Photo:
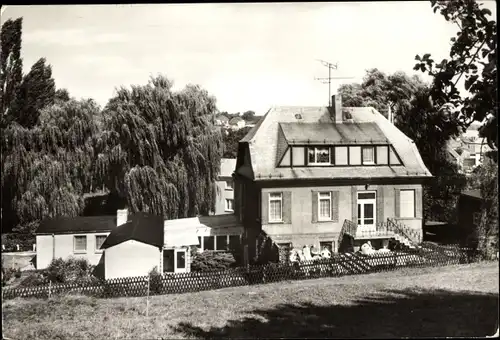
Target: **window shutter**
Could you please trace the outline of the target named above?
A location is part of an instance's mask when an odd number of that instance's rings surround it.
[[[376,200],[377,206],[377,213],[376,211],[377,221],[378,223],[383,222],[384,222],[384,200],[383,189],[382,187],[378,187],[377,190],[377,196]]]
[[[423,189],[419,188],[415,190],[415,203],[416,207],[415,208],[415,217],[418,218],[423,218],[422,209],[422,190]]]
[[[308,161],[309,149],[311,148],[305,147],[304,148],[304,165],[306,166],[308,165]]]
[[[339,191],[333,191],[331,192],[332,202],[332,221],[334,222],[338,222],[339,220]]]
[[[314,223],[318,222],[318,192],[316,191],[312,191],[312,223]]]
[[[262,200],[261,205],[262,203],[261,210],[262,214],[261,218],[262,222],[262,225],[268,224],[269,216],[269,193],[265,192],[263,193],[262,194]]]
[[[335,163],[335,147],[331,146],[333,147],[330,147],[330,164],[334,165]]]
[[[353,221],[356,225],[357,223],[357,190],[355,186],[352,186],[351,189],[351,197],[352,215],[352,223]]]
[[[289,224],[293,223],[292,222],[292,194],[290,191],[286,191],[284,192],[283,193],[283,222]]]
[[[394,215],[395,217],[399,217],[400,215],[400,190],[398,189],[394,189],[395,191],[395,211]]]

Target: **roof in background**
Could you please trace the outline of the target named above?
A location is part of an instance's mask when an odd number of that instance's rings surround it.
[[[227,122],[229,121],[229,118],[222,114],[220,114],[216,116],[216,119],[219,120]]]
[[[387,144],[388,140],[380,129],[376,123],[361,123],[339,124],[311,123],[278,123],[283,131],[285,138],[289,144],[302,144],[306,143],[323,144],[341,144],[345,143],[349,144],[358,143],[382,143]]]
[[[238,117],[234,117],[229,120],[229,124],[235,124],[241,121],[245,122],[244,121],[243,118],[236,116]]]
[[[117,245],[126,241],[133,240],[161,248],[163,247],[164,239],[164,222],[162,217],[151,214],[141,212],[133,214],[128,222],[113,229],[101,247],[102,250]]]
[[[61,217],[46,219],[41,222],[35,234],[61,234],[82,233],[105,232],[109,232],[116,228],[116,215],[110,215],[108,216],[89,216],[67,217]]]
[[[236,167],[236,159],[234,158],[222,158],[221,161],[221,167],[219,177],[231,177]]]
[[[248,143],[252,168],[256,180],[285,179],[360,178],[413,177],[432,177],[425,165],[413,141],[405,135],[376,110],[370,107],[350,108],[343,107],[343,111],[351,114],[353,123],[346,122],[335,123],[327,107],[288,107],[275,107],[269,110],[264,117],[239,143]],[[366,167],[359,166],[347,167],[318,167],[276,168],[278,151],[278,133],[280,124],[284,125],[288,123],[303,124],[309,123],[330,125],[339,124],[356,124],[362,127],[361,123],[374,123],[393,147],[403,162],[404,166],[388,166]],[[297,112],[303,118],[299,121],[296,117]]]
[[[464,196],[472,197],[473,198],[482,199],[482,197],[481,193],[479,189],[475,189],[471,190],[465,190],[460,193]]]

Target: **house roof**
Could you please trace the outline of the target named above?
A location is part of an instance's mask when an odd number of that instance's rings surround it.
[[[232,125],[239,123],[237,122],[243,121],[244,123],[244,120],[240,117],[234,117],[229,120],[229,124]]]
[[[388,140],[380,129],[376,123],[363,123],[341,124],[301,123],[279,123],[288,145],[297,144],[342,144],[371,143],[379,143],[388,144]]]
[[[133,240],[161,248],[163,247],[164,239],[164,222],[162,217],[146,213],[140,212],[132,215],[127,223],[114,228],[108,236],[100,249],[106,249],[124,242],[126,241]]]
[[[215,119],[218,120],[226,122],[230,121],[229,120],[229,118],[222,114],[220,114],[216,116]]]
[[[219,176],[222,177],[231,177],[236,167],[236,159],[234,158],[222,158],[221,161],[221,168]]]
[[[114,214],[109,216],[89,216],[67,217],[61,217],[45,219],[40,224],[35,234],[61,234],[82,233],[105,232],[111,231],[116,228],[116,217]]]
[[[433,176],[425,166],[413,141],[405,135],[376,110],[370,107],[350,108],[343,107],[343,111],[350,113],[352,120],[335,123],[327,107],[275,107],[269,110],[263,118],[248,133],[239,143],[248,143],[250,163],[255,180],[344,178],[349,179],[360,178],[429,177]],[[330,140],[341,140],[341,132],[351,131],[364,140],[371,139],[387,140],[393,147],[404,165],[367,167],[360,166],[344,167],[312,167],[276,168],[279,145],[279,132],[284,126],[283,134],[288,133],[287,144],[293,144],[289,140],[300,137],[300,133],[312,138],[316,132],[321,131],[321,137],[316,139],[325,139],[327,135]],[[360,130],[366,126],[366,132]],[[324,128],[319,125],[329,126]],[[335,125],[346,125],[341,127]]]
[[[200,216],[199,221],[201,224],[211,228],[215,228],[238,227],[242,227],[240,222],[235,214],[226,214],[222,215]]]
[[[466,196],[478,199],[482,199],[482,197],[481,193],[479,189],[475,189],[471,190],[465,190],[460,193],[464,196]]]

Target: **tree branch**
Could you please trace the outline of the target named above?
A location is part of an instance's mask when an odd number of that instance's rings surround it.
[[[464,74],[465,70],[469,68],[469,67],[474,61],[478,54],[481,49],[484,45],[488,39],[489,38],[485,38],[485,39],[481,45],[479,47],[469,62],[466,67],[460,74],[458,78],[454,83],[453,85],[456,86],[456,85],[460,79],[463,74]]]

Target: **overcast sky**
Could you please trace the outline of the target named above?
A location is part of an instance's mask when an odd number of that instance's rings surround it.
[[[389,2],[226,4],[178,4],[65,6],[3,6],[2,22],[9,18],[24,17],[22,54],[25,73],[38,58],[45,57],[52,66],[57,88],[67,88],[73,96],[94,98],[103,106],[113,94],[116,86],[146,83],[151,75],[162,73],[173,80],[177,89],[188,83],[199,84],[216,97],[219,110],[233,112],[253,110],[262,115],[271,105],[328,105],[328,87],[313,78],[328,76],[328,71],[316,58],[339,64],[334,76],[355,78],[339,82],[359,82],[368,68],[378,68],[387,73],[401,70],[413,75],[414,58],[416,54],[432,53],[436,60],[447,57],[449,52],[449,39],[456,34],[457,28],[444,20],[441,15],[433,13],[429,1],[394,1]],[[496,2],[484,0],[485,6],[496,16]]]

